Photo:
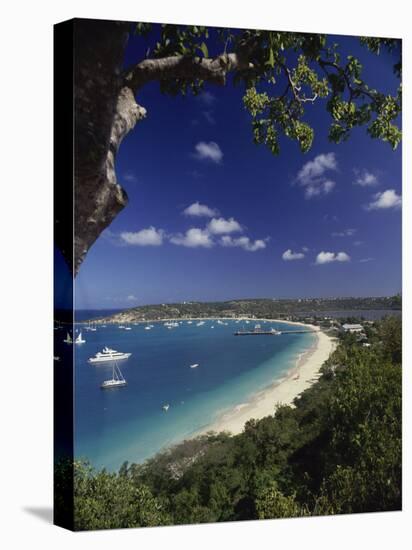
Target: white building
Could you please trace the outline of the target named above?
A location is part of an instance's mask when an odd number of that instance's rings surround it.
[[[342,327],[343,328],[345,332],[355,333],[362,332],[363,330],[363,326],[359,324],[343,324]]]

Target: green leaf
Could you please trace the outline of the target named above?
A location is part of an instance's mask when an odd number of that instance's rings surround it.
[[[269,51],[269,58],[266,63],[266,65],[272,68],[274,68],[275,63],[274,52],[272,48]]]
[[[208,48],[205,42],[201,42],[203,43],[199,46],[198,47],[202,52],[204,56],[205,57],[209,57]]]

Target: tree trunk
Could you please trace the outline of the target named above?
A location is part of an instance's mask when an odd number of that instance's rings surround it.
[[[73,25],[74,31],[74,251],[70,249],[73,236],[64,231],[56,233],[57,245],[65,256],[75,275],[87,252],[96,239],[128,202],[127,195],[117,181],[115,170],[116,153],[123,138],[145,114],[145,110],[136,104],[132,90],[124,86],[123,67],[124,53],[128,38],[129,23],[87,20],[75,20]],[[63,200],[59,202],[57,193],[55,218],[65,219],[60,213],[68,208]]]

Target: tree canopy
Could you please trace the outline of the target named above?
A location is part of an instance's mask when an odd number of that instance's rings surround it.
[[[202,26],[161,25],[160,33],[152,24],[140,23],[135,26],[135,33],[144,37],[147,43],[146,58],[127,70],[125,79],[136,91],[148,80],[159,80],[162,92],[172,94],[201,93],[206,81],[218,84],[225,84],[228,72],[234,72],[233,83],[244,85],[244,104],[252,118],[253,138],[256,143],[265,145],[275,154],[279,153],[279,136],[282,134],[298,142],[302,151],[307,152],[313,144],[314,129],[305,119],[306,107],[322,99],[326,99],[326,109],[330,116],[329,140],[338,143],[349,137],[351,128],[365,125],[370,136],[387,142],[395,149],[400,142],[399,115],[401,111],[401,84],[395,95],[385,94],[371,87],[362,79],[362,64],[353,54],[342,59],[338,43],[331,43],[327,35],[257,30],[212,29]],[[393,70],[401,78],[400,44],[396,39],[362,37],[359,42],[372,53],[378,55],[384,49],[397,55]],[[216,56],[210,56],[209,49],[217,51]]]

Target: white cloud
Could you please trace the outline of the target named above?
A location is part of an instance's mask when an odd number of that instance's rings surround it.
[[[215,163],[220,164],[223,158],[223,153],[220,148],[216,142],[211,141],[207,143],[205,142],[199,142],[195,147],[196,152],[194,156],[199,159],[204,160],[210,160]]]
[[[128,295],[126,299],[130,302],[134,302],[138,300],[136,296],[132,294],[130,295]]]
[[[216,124],[216,120],[212,112],[213,111],[203,111],[202,113],[207,122],[211,125],[215,125]]]
[[[215,209],[209,207],[196,201],[196,202],[187,207],[182,213],[187,216],[202,217],[212,217],[218,215],[218,211]]]
[[[353,236],[356,232],[357,230],[353,228],[349,228],[339,232],[333,232],[332,235],[334,237],[348,237]]]
[[[208,106],[212,106],[215,102],[216,100],[216,96],[210,92],[209,91],[205,91],[203,92],[197,96],[197,99],[203,103]]]
[[[305,256],[306,255],[302,252],[292,252],[292,250],[291,249],[287,249],[282,255],[282,259],[286,261],[297,260],[303,259]]]
[[[317,255],[315,263],[319,265],[335,262],[346,262],[350,261],[350,256],[345,252],[340,252],[336,253],[332,252],[326,252],[322,251]]]
[[[197,247],[210,248],[215,244],[211,238],[210,233],[206,230],[198,228],[191,228],[184,234],[180,234],[174,235],[170,237],[170,242],[176,245],[183,246],[191,248],[199,248]]]
[[[226,219],[222,218],[213,218],[209,223],[207,227],[210,233],[219,235],[232,233],[235,232],[242,232],[243,230],[240,224],[233,218]]]
[[[396,209],[401,207],[402,201],[401,196],[397,194],[395,190],[390,189],[385,191],[377,193],[373,196],[374,200],[367,205],[366,208],[368,210],[387,209],[392,208]]]
[[[355,175],[356,177],[353,183],[356,185],[359,185],[364,187],[377,185],[379,183],[378,178],[376,175],[366,170],[361,171],[357,170],[355,170]]]
[[[129,171],[128,171],[123,174],[123,180],[130,183],[135,183],[138,181],[137,178],[133,172]]]
[[[308,161],[300,170],[297,175],[296,180],[300,186],[304,187],[305,193],[305,197],[309,199],[315,196],[325,195],[331,192],[337,183],[324,175],[328,171],[337,171],[337,161],[334,153],[328,153],[316,156],[312,161]]]
[[[266,248],[266,243],[269,238],[263,239],[259,239],[252,241],[249,237],[243,236],[242,237],[234,238],[228,235],[224,235],[220,240],[220,244],[225,247],[238,247],[242,248],[247,251],[254,252],[258,250]]]
[[[122,232],[120,235],[121,240],[125,243],[129,245],[142,246],[158,246],[162,245],[164,233],[162,229],[157,229],[152,226],[151,227],[144,229],[137,232]]]

